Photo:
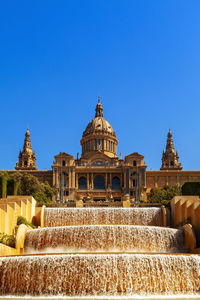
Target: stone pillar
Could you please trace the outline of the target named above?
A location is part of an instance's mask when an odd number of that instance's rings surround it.
[[[75,171],[73,167],[72,172],[72,188],[75,188]]]
[[[104,150],[107,150],[107,142],[105,138],[104,141]]]
[[[55,169],[53,169],[53,186],[56,186],[56,179],[55,174],[56,176],[55,172]]]
[[[76,187],[78,190],[78,174],[76,174]]]
[[[130,179],[130,170],[131,169],[127,168],[125,170],[125,187],[126,185],[125,193],[129,195],[130,191],[129,181]]]
[[[69,188],[71,188],[72,187],[71,182],[71,170],[69,168]]]
[[[93,191],[94,188],[94,176],[92,172],[91,177],[91,185]]]
[[[58,169],[54,170],[56,171],[56,176],[55,174],[56,177],[56,181],[55,179],[56,185],[56,187],[59,187],[59,182],[58,173]]]
[[[107,179],[107,172],[105,175],[105,188],[106,190],[108,186],[107,181],[108,177]]]
[[[87,173],[87,189],[89,189],[89,173]]]

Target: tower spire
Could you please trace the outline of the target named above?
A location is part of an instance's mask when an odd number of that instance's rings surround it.
[[[169,128],[169,131],[167,137],[166,149],[167,150],[163,151],[162,158],[162,163],[161,170],[173,169],[174,170],[180,170],[182,169],[181,162],[180,164],[178,160],[179,160],[178,152],[176,151],[175,151],[173,139],[171,130]]]
[[[35,152],[32,151],[32,148],[30,135],[29,128],[27,128],[25,135],[24,143],[23,147],[23,151],[20,150],[19,155],[19,160],[16,164],[15,170],[37,170]]]

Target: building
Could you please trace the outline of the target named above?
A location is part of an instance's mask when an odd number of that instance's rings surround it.
[[[35,176],[42,182],[48,181],[50,185],[56,187],[58,192],[55,200],[59,202],[64,202],[68,200],[81,199],[86,202],[95,201],[122,201],[126,199],[131,199],[134,201],[141,199],[147,199],[147,195],[153,187],[161,188],[167,185],[183,184],[188,181],[200,181],[200,171],[183,171],[179,158],[178,153],[175,149],[171,129],[168,133],[167,138],[166,148],[162,155],[162,164],[160,170],[154,171],[146,171],[147,166],[144,161],[144,156],[136,152],[128,155],[123,159],[117,156],[117,152],[118,140],[115,132],[110,124],[103,116],[103,107],[99,98],[96,106],[94,118],[88,124],[83,132],[82,137],[80,142],[82,149],[81,157],[74,158],[73,156],[64,152],[57,154],[54,158],[52,166],[52,170],[37,170],[36,163],[36,155],[32,150],[30,134],[29,130],[26,131],[23,150],[19,152],[19,159],[16,165],[16,171],[9,170],[0,172],[1,173],[5,172],[10,175],[17,171],[31,174]]]
[[[82,151],[81,157],[76,159],[72,156],[64,152],[56,155],[52,166],[53,172],[53,184],[58,190],[58,200],[63,201],[70,199],[81,199],[86,202],[89,201],[120,201],[129,197],[136,199],[146,196],[146,167],[143,156],[137,153],[133,153],[127,156],[123,160],[117,156],[117,148],[118,142],[115,132],[109,122],[103,117],[103,107],[99,99],[96,108],[95,117],[89,123],[83,133],[81,141]]]

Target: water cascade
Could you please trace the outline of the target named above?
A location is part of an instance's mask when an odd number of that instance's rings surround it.
[[[95,225],[133,225],[162,226],[162,213],[160,208],[144,208],[146,209],[138,208],[107,208],[75,208],[45,208],[45,226],[48,227],[64,226]]]
[[[185,252],[184,245],[184,234],[182,230],[151,226],[116,225],[89,225],[85,226],[69,226],[45,228],[30,231],[26,233],[25,248],[25,253],[41,253],[54,252],[58,253],[81,252],[144,252],[149,253],[153,252],[162,253],[172,253]]]
[[[28,231],[26,235],[25,246],[26,256],[0,258],[0,295],[37,296],[43,296],[94,297],[101,296],[105,298],[110,297],[133,297],[137,295],[162,295],[176,295],[185,294],[193,295],[200,291],[200,257],[196,255],[189,255],[185,253],[184,240],[184,231],[163,227],[161,208],[81,208],[47,208],[45,212],[45,228]]]

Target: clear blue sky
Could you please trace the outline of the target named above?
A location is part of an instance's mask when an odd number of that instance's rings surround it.
[[[119,140],[118,155],[121,151],[123,157],[133,152],[144,154],[148,169],[156,170],[160,168],[162,151],[165,146],[168,129],[171,128],[174,138],[175,147],[178,151],[184,170],[200,170],[200,164],[200,1],[176,0],[120,0],[79,1],[73,0],[44,0],[16,1],[12,0],[0,2],[0,122],[1,126],[0,159],[0,169],[13,169],[18,158],[19,149],[22,148],[27,125],[30,129],[33,148],[36,152],[38,169],[50,169],[55,155],[62,151],[76,156],[77,152],[81,153],[80,140],[87,123],[93,118],[98,96],[101,96],[105,118],[111,123]]]

